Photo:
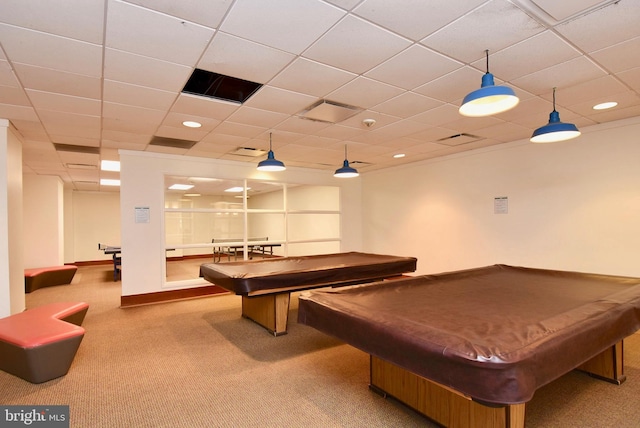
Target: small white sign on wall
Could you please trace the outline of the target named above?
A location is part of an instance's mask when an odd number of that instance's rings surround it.
[[[150,211],[149,207],[135,207],[135,223],[149,223],[150,221]]]
[[[499,197],[495,197],[494,200],[494,214],[508,214],[508,197],[506,196],[501,196]]]

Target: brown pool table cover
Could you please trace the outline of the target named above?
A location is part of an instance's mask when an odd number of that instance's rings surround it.
[[[293,257],[283,257],[224,263],[203,263],[200,268],[200,276],[213,283],[237,294],[245,295],[275,292],[279,290],[311,288],[317,286],[372,281],[416,271],[417,258],[355,252],[329,254]]]
[[[495,265],[475,269],[403,279],[340,290],[306,292],[300,295],[298,321],[334,336],[353,346],[428,379],[453,388],[481,402],[497,404],[515,404],[529,401],[537,389],[577,367],[640,328],[640,279],[624,277]]]

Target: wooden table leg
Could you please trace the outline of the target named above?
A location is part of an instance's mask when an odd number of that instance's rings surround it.
[[[276,336],[287,334],[287,324],[290,302],[290,293],[286,292],[284,293],[270,294],[258,296],[242,296],[242,315],[250,319],[264,327]]]

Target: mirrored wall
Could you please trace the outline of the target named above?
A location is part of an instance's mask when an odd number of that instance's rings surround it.
[[[167,250],[167,282],[198,279],[199,263],[232,261],[266,257],[293,256],[340,252],[340,188],[332,186],[317,186],[247,180],[233,180],[198,177],[165,176],[165,211],[164,216],[165,246]],[[190,259],[194,263],[184,263]]]

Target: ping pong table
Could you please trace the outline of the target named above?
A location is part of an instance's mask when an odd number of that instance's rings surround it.
[[[113,264],[114,268],[113,275],[114,281],[116,281],[120,275],[121,269],[121,246],[112,246],[98,243],[98,249],[104,252],[104,254],[112,255]]]
[[[231,261],[231,256],[234,256],[234,261],[238,261],[238,256],[243,254],[245,247],[242,239],[230,238],[212,238],[213,250],[213,262],[216,263],[221,261],[223,255],[227,255],[227,261]],[[266,255],[273,256],[273,249],[282,245],[279,243],[268,243],[268,237],[263,237],[261,238],[249,238],[247,241],[247,251],[249,255],[249,259],[252,259],[253,254],[256,253],[260,254],[264,259]]]

